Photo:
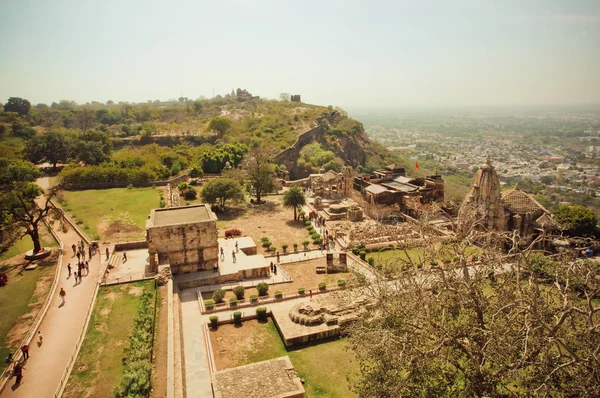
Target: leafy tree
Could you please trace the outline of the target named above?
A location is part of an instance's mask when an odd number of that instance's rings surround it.
[[[201,197],[203,201],[212,204],[216,204],[223,210],[227,201],[231,200],[235,202],[244,200],[244,194],[242,186],[235,180],[228,178],[216,178],[206,183],[201,192]]]
[[[79,160],[89,165],[96,165],[110,160],[112,149],[112,142],[108,134],[98,130],[90,130],[81,135],[77,143],[77,156]]]
[[[82,131],[86,131],[92,128],[96,125],[96,115],[91,108],[82,108],[76,115],[76,124]]]
[[[263,194],[271,192],[274,188],[275,172],[274,166],[271,162],[271,156],[267,151],[260,147],[256,147],[251,150],[245,158],[243,165],[243,167],[246,172],[250,187],[252,192],[256,195],[257,203],[261,203],[261,198]]]
[[[22,116],[26,116],[30,113],[31,103],[27,100],[22,98],[16,97],[10,97],[4,105],[4,112],[15,112]]]
[[[575,205],[573,206],[563,205],[554,213],[555,219],[563,226],[566,233],[573,236],[592,235],[596,233],[596,226],[597,220],[593,210],[590,209],[583,206]]]
[[[218,116],[211,119],[208,125],[208,129],[217,133],[222,138],[227,131],[231,128],[232,123],[230,119]]]
[[[17,121],[13,122],[11,127],[13,136],[21,138],[28,139],[36,135],[36,131],[26,123],[20,120],[15,120]]]
[[[49,195],[42,201],[40,206],[34,201],[42,192],[41,188],[34,183],[35,179],[41,176],[39,170],[31,163],[19,160],[0,158],[0,211],[3,219],[10,218],[18,227],[22,227],[25,231],[21,237],[29,235],[34,243],[34,253],[40,252],[41,248],[39,232],[39,224],[45,218],[52,208],[50,204],[50,199],[55,196],[56,190],[51,191]]]
[[[55,131],[50,131],[44,134],[36,136],[27,141],[25,148],[26,159],[36,164],[47,162],[51,163],[55,169],[58,162],[65,164],[69,158],[72,152],[73,140],[68,134]]]
[[[297,217],[297,208],[306,204],[306,199],[304,193],[301,188],[301,187],[297,185],[292,185],[284,194],[283,199],[283,203],[285,207],[289,207],[293,208],[294,212],[294,221]]]
[[[200,101],[194,101],[193,106],[194,112],[197,114],[201,112],[203,107],[202,102]]]

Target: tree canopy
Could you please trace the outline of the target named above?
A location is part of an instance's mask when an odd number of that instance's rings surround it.
[[[247,154],[243,163],[243,167],[246,173],[250,190],[255,195],[259,204],[261,201],[261,197],[266,193],[272,192],[274,188],[275,170],[274,166],[271,162],[271,156],[267,151],[259,147],[255,147]]]
[[[210,130],[217,132],[220,137],[223,137],[226,132],[231,128],[232,122],[230,119],[218,116],[216,116],[209,121],[208,128]]]
[[[284,194],[283,199],[283,203],[285,207],[289,207],[293,208],[294,214],[294,221],[297,217],[297,208],[306,204],[306,199],[303,191],[301,187],[297,185],[292,185]]]
[[[58,162],[66,164],[73,152],[74,137],[65,133],[54,131],[49,131],[47,133],[35,136],[28,140],[25,149],[26,158],[34,164],[45,162],[50,162],[55,169]]]
[[[554,214],[555,219],[563,226],[566,233],[573,236],[594,235],[597,231],[596,225],[597,221],[596,217],[592,209],[577,205],[571,206],[565,205],[560,207]]]
[[[10,97],[4,105],[4,112],[15,112],[22,116],[28,115],[31,107],[31,103],[27,100],[22,98],[16,97]]]
[[[201,197],[203,201],[211,204],[215,204],[222,209],[224,209],[227,202],[232,201],[236,202],[244,200],[244,192],[242,187],[237,180],[229,178],[217,178],[211,180],[205,184],[201,192]]]
[[[41,176],[39,170],[31,163],[19,160],[0,158],[0,216],[4,225],[9,219],[15,227],[22,227],[25,231],[23,236],[30,235],[34,245],[34,252],[40,251],[41,247],[38,226],[41,221],[46,217],[51,208],[49,201],[54,194],[54,191],[49,194],[41,207],[36,204],[35,200],[42,192],[41,188],[34,183],[35,179]]]

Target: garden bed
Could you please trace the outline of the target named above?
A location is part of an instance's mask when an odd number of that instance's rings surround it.
[[[129,338],[134,326],[134,319],[139,309],[143,292],[155,293],[155,284],[154,280],[108,286],[100,288],[83,344],[69,379],[64,393],[64,397],[114,397],[114,386],[118,385],[124,370],[123,361],[126,349],[129,345]],[[150,305],[154,305],[153,298]]]

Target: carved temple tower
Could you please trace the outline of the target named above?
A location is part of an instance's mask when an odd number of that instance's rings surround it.
[[[491,163],[489,154],[485,162],[475,174],[470,190],[461,206],[461,211],[466,207],[474,209],[477,215],[479,224],[486,229],[504,230],[506,224],[504,210],[504,204],[502,198],[499,179],[494,167]]]

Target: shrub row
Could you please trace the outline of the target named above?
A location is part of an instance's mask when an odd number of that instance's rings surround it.
[[[84,167],[76,166],[69,166],[63,169],[60,175],[63,182],[69,184],[92,183],[105,183],[110,182],[121,183],[144,184],[157,179],[157,174],[152,171],[144,169],[121,168],[121,167],[106,165],[89,165]]]
[[[125,357],[123,361],[124,367],[123,374],[119,383],[114,390],[115,397],[144,397],[148,396],[151,386],[151,375],[152,365],[150,359],[150,354],[152,347],[152,340],[154,307],[152,301],[154,298],[153,294],[149,292],[144,292],[141,297],[141,302],[136,316],[134,320],[134,326],[129,341],[129,345],[125,350]]]

